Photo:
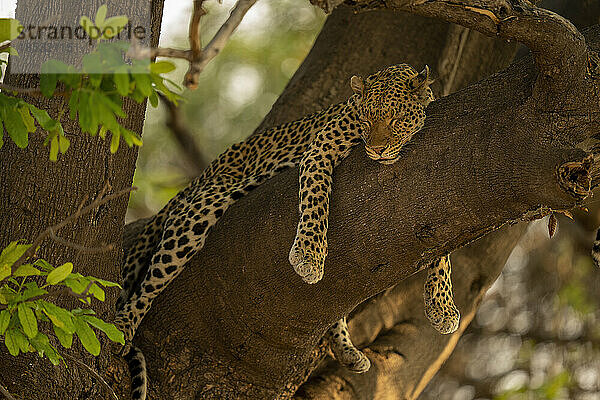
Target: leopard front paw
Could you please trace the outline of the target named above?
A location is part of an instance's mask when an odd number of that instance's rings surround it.
[[[425,306],[425,313],[431,324],[436,330],[442,334],[450,334],[455,332],[459,328],[460,322],[460,312],[453,304],[442,307],[434,302],[430,303],[426,301]]]
[[[322,279],[324,271],[324,256],[313,250],[308,249],[304,246],[301,245],[301,241],[296,238],[289,254],[289,261],[295,271],[306,283],[311,284],[316,283]]]
[[[370,368],[371,364],[369,359],[364,353],[357,349],[352,347],[345,350],[342,353],[338,358],[338,361],[346,368],[352,372],[360,374],[367,372]]]

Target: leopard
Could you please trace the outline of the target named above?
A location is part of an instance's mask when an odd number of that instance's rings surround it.
[[[115,325],[124,333],[125,345],[119,350],[128,362],[132,378],[132,399],[146,399],[147,385],[146,363],[142,353],[132,342],[135,332],[154,300],[183,270],[185,265],[203,246],[210,230],[230,206],[272,177],[286,169],[297,166],[299,170],[299,221],[288,259],[295,272],[306,283],[315,284],[322,279],[327,251],[328,218],[333,169],[347,156],[354,146],[363,143],[367,158],[384,165],[390,165],[398,160],[405,145],[424,125],[426,108],[435,98],[431,89],[430,69],[427,65],[420,73],[409,64],[395,64],[365,77],[353,76],[350,80],[352,94],[347,101],[333,105],[304,117],[255,134],[225,150],[205,170],[146,223],[125,256],[122,272],[122,290],[116,305]],[[450,259],[446,256],[430,263],[424,289],[425,313],[435,329],[444,334],[457,330],[460,314],[453,300]],[[348,331],[347,316],[343,316],[323,333],[333,357],[351,372],[364,373],[370,369],[370,359],[351,342]]]

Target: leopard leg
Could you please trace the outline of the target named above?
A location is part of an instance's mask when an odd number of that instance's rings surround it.
[[[324,264],[327,253],[327,237],[329,206],[329,198],[331,190],[333,169],[337,163],[346,157],[352,146],[359,143],[358,127],[346,113],[332,120],[316,136],[313,142],[303,156],[300,165],[299,179],[300,187],[299,196],[300,200],[299,205],[300,217],[295,238],[289,254],[289,262],[306,283],[313,284],[322,279],[324,268]]]
[[[150,221],[146,225],[138,236],[135,246],[130,250],[126,256],[124,265],[122,271],[122,289],[116,304],[116,310],[120,310],[129,299],[134,292],[140,278],[145,272],[149,265],[152,254],[160,239],[162,231],[162,225],[168,213],[163,212],[164,208]]]
[[[255,187],[257,180],[252,178],[233,184],[228,181],[220,181],[209,187],[200,189],[181,201],[180,207],[174,207],[164,224],[161,241],[152,257],[150,265],[143,280],[129,299],[118,312],[115,319],[115,326],[125,333],[125,341],[131,341],[145,314],[149,311],[152,301],[182,272],[187,261],[202,247],[210,229],[224,213],[228,207]]]
[[[451,278],[451,267],[450,256],[448,255],[431,263],[429,267],[426,281],[424,287],[424,294],[425,314],[434,328],[443,334],[447,334],[455,332],[458,328],[460,320],[460,313],[454,303]]]
[[[353,372],[358,373],[363,373],[369,370],[370,366],[370,361],[366,355],[354,346],[350,339],[346,320],[346,316],[338,321],[327,331],[326,336],[329,346],[337,361],[341,363],[344,367]]]
[[[594,262],[597,267],[600,267],[600,228],[597,232],[596,239],[593,244],[591,254]]]

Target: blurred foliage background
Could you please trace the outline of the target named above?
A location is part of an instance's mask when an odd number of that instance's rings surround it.
[[[559,228],[554,238],[549,240],[545,220],[530,224],[528,231],[510,257],[501,276],[484,299],[476,318],[460,341],[454,353],[420,398],[426,400],[525,400],[550,399],[600,400],[600,317],[599,310],[600,274],[593,265],[589,252],[593,238],[592,229],[599,224],[600,209],[594,206],[589,214],[578,213],[574,221],[559,217]],[[230,145],[245,138],[257,127],[310,49],[325,19],[324,13],[305,2],[286,0],[262,0],[252,8],[225,49],[202,73],[197,91],[185,91],[181,116],[209,161]],[[193,178],[194,174],[165,123],[165,107],[149,108],[134,183],[140,189],[132,195],[128,216],[129,220],[152,215]],[[187,48],[187,26],[191,3],[166,0],[161,46]],[[206,43],[226,18],[234,0],[224,0],[223,4],[208,1],[202,34]],[[180,83],[187,68],[182,62],[170,78]]]
[[[182,117],[208,160],[212,160],[228,146],[245,138],[257,127],[309,51],[325,19],[324,13],[308,3],[289,0],[266,0],[255,3],[220,55],[213,60],[201,74],[198,90],[184,92],[185,101],[182,105]],[[134,183],[139,189],[132,195],[128,215],[128,221],[152,215],[156,212],[194,177],[193,170],[183,157],[173,136],[165,124],[165,109],[163,105],[156,109],[149,106],[143,134],[144,144],[140,150]],[[166,0],[165,5],[165,14],[161,46],[189,48],[187,34],[191,3]],[[204,3],[209,14],[203,18],[202,37],[205,45],[225,20],[234,4],[235,0],[224,0],[222,4],[214,1]],[[182,82],[187,66],[185,61],[174,60],[179,67],[168,76],[176,82]]]
[[[548,238],[547,218],[530,224],[527,232],[513,251],[499,278],[486,295],[473,322],[462,337],[455,351],[421,397],[425,400],[470,400],[474,399],[521,400],[555,399],[568,400],[600,400],[600,317],[599,308],[600,274],[589,255],[600,211],[594,201],[589,213],[578,212],[573,221],[565,217],[559,217],[559,229],[552,239]]]

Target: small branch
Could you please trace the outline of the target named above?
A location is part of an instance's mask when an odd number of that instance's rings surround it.
[[[108,187],[108,183],[107,183],[96,200],[87,206],[82,208],[83,202],[80,205],[75,213],[69,216],[59,223],[46,229],[36,237],[32,244],[12,266],[11,269],[12,273],[29,258],[34,255],[36,250],[46,238],[50,236],[52,232],[56,232],[68,224],[75,221],[81,216],[90,212],[94,209],[112,200],[120,197],[138,188],[134,187],[127,188],[120,191],[104,197],[104,193]]]
[[[159,93],[159,97],[168,110],[166,124],[170,129],[179,146],[189,163],[195,168],[190,175],[197,176],[203,171],[208,164],[208,161],[200,149],[194,137],[194,136],[183,122],[180,110],[176,105],[163,95]]]
[[[78,299],[84,300],[88,300],[92,297],[89,293],[89,291],[94,284],[102,288],[103,290],[106,289],[103,285],[95,281],[91,281],[84,290],[80,294],[75,292],[71,289],[67,287],[62,288],[50,291],[47,293],[32,297],[27,300],[29,302],[33,302],[33,301],[51,298],[58,297],[62,295],[69,295]],[[0,310],[3,310],[9,307],[6,305],[0,305]]]
[[[16,400],[5,387],[1,384],[0,385],[0,393],[2,393],[6,399],[12,400]]]
[[[206,15],[206,11],[202,7],[204,0],[194,0],[193,6],[194,6],[189,28],[189,39],[191,52],[191,56],[192,60],[196,60],[200,58],[202,51],[200,28],[200,21],[202,16]]]
[[[138,43],[134,42],[131,46],[126,55],[131,58],[138,59],[154,59],[157,57],[164,57],[184,59],[189,61],[191,57],[191,50],[185,50],[169,48],[151,48],[141,47]]]
[[[238,0],[229,17],[204,49],[201,48],[200,23],[201,17],[206,15],[206,11],[202,8],[203,0],[194,0],[194,7],[189,28],[189,40],[191,49],[187,50],[183,50],[170,48],[145,48],[134,42],[127,53],[127,56],[137,59],[152,59],[159,57],[179,58],[189,61],[190,66],[184,78],[184,85],[190,89],[197,89],[198,83],[199,75],[210,61],[221,51],[250,8],[255,4],[257,0]]]
[[[51,239],[65,246],[70,247],[77,250],[82,253],[92,254],[112,251],[115,247],[114,244],[110,244],[96,247],[88,247],[77,244],[69,241],[56,235],[52,229],[49,235]]]
[[[10,46],[11,48],[12,43],[13,42],[9,41],[1,45],[0,46],[0,52],[1,52],[8,49]]]
[[[22,88],[0,83],[0,90],[5,91],[14,92],[34,97],[44,97],[44,96],[39,88]],[[71,95],[71,91],[55,91],[52,96],[61,97],[67,97]]]
[[[79,365],[83,367],[98,380],[101,384],[111,396],[113,398],[116,400],[119,400],[118,396],[110,386],[95,370],[83,362],[68,354],[64,354],[65,357],[75,362]]]
[[[249,9],[255,4],[256,0],[238,0],[229,17],[203,51],[199,58],[191,62],[190,67],[184,78],[184,83],[188,88],[193,89],[197,88],[199,75],[210,61],[221,51]]]

